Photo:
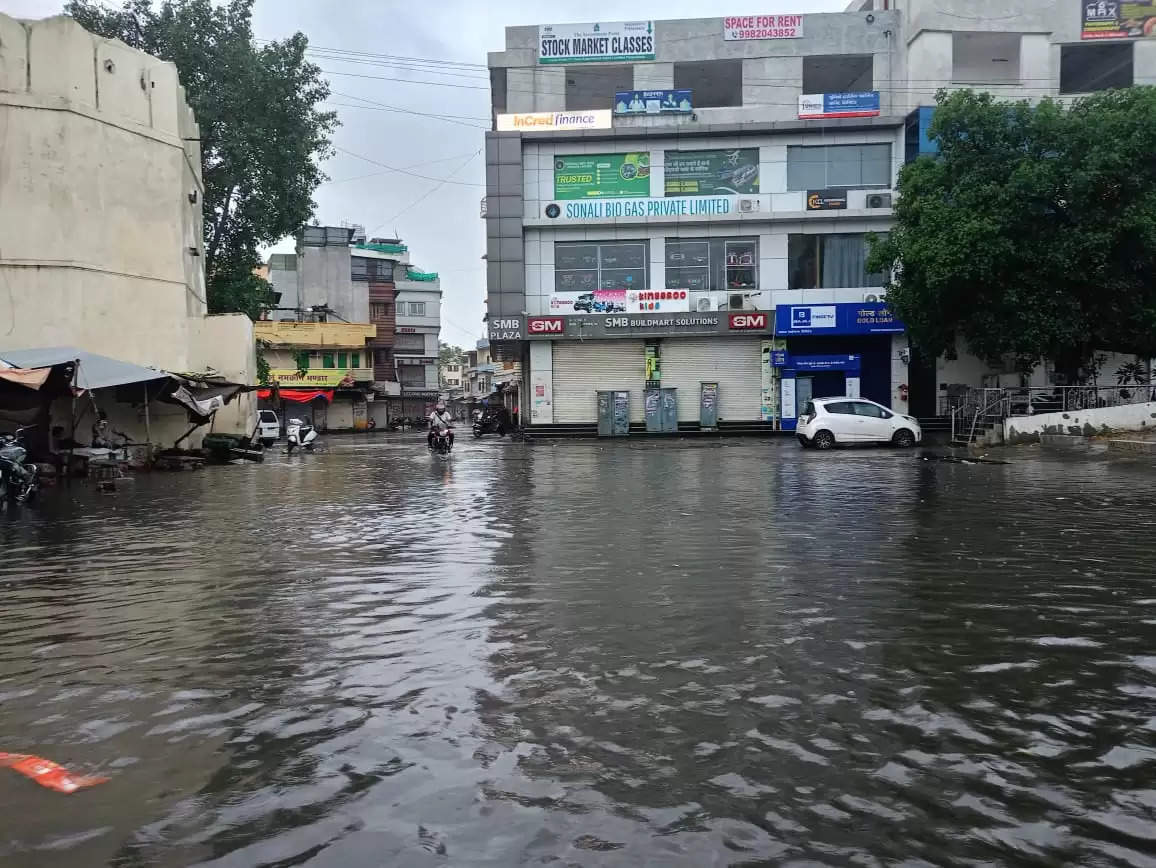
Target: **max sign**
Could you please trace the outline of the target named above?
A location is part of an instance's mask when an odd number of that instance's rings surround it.
[[[527,331],[531,334],[563,334],[565,326],[563,317],[530,317],[527,323]]]
[[[729,327],[733,330],[768,330],[768,317],[766,313],[740,313],[740,314],[729,314]]]

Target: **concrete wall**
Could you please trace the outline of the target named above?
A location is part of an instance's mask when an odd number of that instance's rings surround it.
[[[257,381],[253,322],[244,314],[221,314],[191,320],[192,336],[190,351],[196,362],[194,370],[214,369],[230,381],[254,385]],[[247,436],[253,432],[256,421],[257,400],[255,391],[240,395],[215,415],[210,429],[215,432]]]
[[[1040,434],[1071,434],[1087,436],[1117,431],[1144,431],[1156,428],[1156,401],[1114,407],[1057,413],[1046,413],[1025,417],[1012,417],[1004,420],[1004,441],[1011,444],[1038,441]]]
[[[349,246],[301,246],[297,262],[298,296],[303,307],[326,304],[342,318],[348,322],[364,323],[369,321],[369,309],[368,286],[365,281],[352,281],[351,276],[351,257]]]

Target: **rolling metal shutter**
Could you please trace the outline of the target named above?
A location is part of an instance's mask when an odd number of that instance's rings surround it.
[[[700,385],[702,381],[717,381],[719,385],[719,420],[724,421],[756,421],[761,419],[761,338],[722,337],[711,339],[663,339],[661,345],[661,386],[677,388],[678,417],[680,422],[697,422],[699,418]]]
[[[645,382],[645,353],[643,341],[622,339],[589,341],[553,341],[552,364],[554,418],[555,423],[593,423],[597,421],[596,392],[602,390],[628,390],[630,394],[630,418],[632,422],[643,422],[643,389]]]

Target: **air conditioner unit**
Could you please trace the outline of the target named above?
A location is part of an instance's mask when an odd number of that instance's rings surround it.
[[[741,293],[733,293],[729,295],[729,309],[734,310],[742,310],[744,305],[745,296]]]
[[[760,210],[760,205],[759,200],[745,198],[739,200],[739,213],[750,213]]]
[[[864,302],[870,303],[879,302],[880,298],[877,294],[873,294],[869,293],[864,296]]]
[[[711,299],[708,297],[698,298],[696,305],[696,310],[699,312],[711,312]]]
[[[892,197],[890,193],[873,193],[866,196],[866,208],[872,209],[892,208]]]

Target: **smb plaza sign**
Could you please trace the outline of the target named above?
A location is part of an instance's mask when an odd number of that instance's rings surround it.
[[[513,340],[569,340],[623,338],[646,336],[738,336],[772,332],[774,324],[774,314],[768,311],[722,312],[680,312],[660,314],[558,315],[501,317],[490,320],[489,335],[490,341]]]

